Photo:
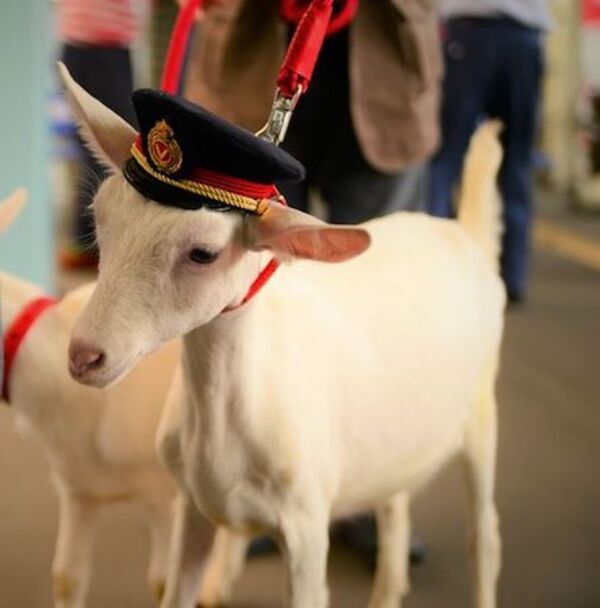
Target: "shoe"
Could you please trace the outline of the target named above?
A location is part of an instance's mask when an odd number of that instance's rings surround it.
[[[364,560],[369,569],[375,570],[378,550],[376,523],[374,517],[370,515],[365,515],[353,519],[337,522],[331,527],[330,535],[333,542],[339,542],[359,554]],[[265,536],[253,539],[249,546],[247,554],[248,558],[262,557],[276,554],[279,550],[277,544],[269,537]],[[421,539],[413,537],[410,544],[409,561],[411,566],[418,566],[427,558],[427,546]]]
[[[332,531],[332,539],[340,542],[359,554],[365,561],[370,569],[375,570],[376,566],[378,548],[377,535],[377,528],[375,518],[371,515],[364,515],[352,519],[341,521],[335,524]],[[409,557],[410,565],[418,566],[427,558],[427,547],[423,541],[413,536],[410,543]]]
[[[257,557],[261,557],[276,554],[279,550],[276,542],[271,538],[267,536],[259,537],[252,540],[247,551],[247,556],[249,559]]]
[[[526,299],[524,293],[520,292],[516,292],[508,290],[507,293],[507,309],[514,309],[521,308],[525,303]]]

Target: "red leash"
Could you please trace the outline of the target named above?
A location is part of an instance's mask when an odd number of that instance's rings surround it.
[[[300,96],[308,90],[315,66],[326,35],[333,33],[348,23],[356,11],[358,0],[349,0],[345,8],[337,16],[337,21],[330,24],[333,8],[333,0],[312,0],[307,9],[303,11],[305,3],[282,2],[282,11],[287,7],[291,12],[282,15],[294,21],[298,18],[298,24],[279,73],[277,82],[278,88],[267,125],[256,135],[277,145],[284,139],[291,116]],[[161,90],[174,95],[180,90],[184,60],[196,14],[202,5],[202,0],[189,0],[180,10],[171,36],[161,82]],[[278,268],[279,263],[276,259],[272,259],[253,282],[244,298],[238,305],[226,308],[224,312],[235,310],[252,299],[268,281]],[[285,205],[285,201],[281,197],[280,202]],[[231,178],[231,183],[235,184],[235,179]]]
[[[24,307],[13,321],[4,336],[4,366],[2,382],[2,398],[9,403],[9,385],[10,373],[16,357],[23,342],[29,331],[35,323],[46,310],[57,303],[56,299],[49,297],[40,297],[31,301]]]
[[[201,8],[202,0],[189,0],[179,11],[178,15],[170,40],[163,71],[160,89],[171,94],[177,94],[180,90],[184,60],[195,18],[198,10]]]
[[[333,0],[312,0],[300,19],[297,27],[289,46],[277,80],[278,87],[267,124],[256,134],[260,137],[277,145],[283,141],[294,109],[299,99],[308,89],[319,54],[326,36],[333,9]]]
[[[333,0],[313,0],[305,10],[305,1],[291,0],[283,0],[281,7],[282,16],[287,20],[298,24],[279,73],[277,84],[282,95],[288,98],[293,98],[300,88],[303,94],[307,91],[325,36],[334,33],[349,23],[357,10],[358,0],[349,0],[332,21]],[[180,89],[184,59],[195,17],[202,4],[202,0],[189,0],[179,12],[170,40],[161,81],[161,90],[175,95]]]
[[[358,9],[359,0],[346,0],[342,3],[338,3],[339,7],[334,10],[326,30],[326,36],[333,35],[349,25],[354,18]],[[280,12],[282,17],[286,22],[297,24],[302,18],[306,10],[307,0],[280,0]]]
[[[331,20],[333,9],[333,0],[313,0],[307,9],[306,2],[295,0],[285,0],[281,6],[282,16],[288,21],[298,24],[279,74],[277,84],[283,96],[291,99],[300,88],[303,94],[307,91],[325,36],[333,33],[333,29],[343,22],[340,17],[347,23],[345,12],[352,11],[352,2],[348,2],[344,10],[336,16],[337,22]],[[357,5],[357,0],[353,3]]]
[[[264,268],[249,288],[247,293],[239,304],[225,308],[223,312],[230,312],[238,309],[244,305],[256,295],[268,281],[276,271],[281,263],[274,257]]]

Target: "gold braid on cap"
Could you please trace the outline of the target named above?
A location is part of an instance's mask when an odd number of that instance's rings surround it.
[[[131,153],[134,158],[143,169],[155,179],[173,187],[205,197],[233,207],[247,211],[256,215],[262,215],[266,210],[268,206],[268,199],[255,199],[241,195],[225,190],[204,184],[184,179],[176,180],[165,175],[153,169],[144,155],[134,143],[131,148]]]

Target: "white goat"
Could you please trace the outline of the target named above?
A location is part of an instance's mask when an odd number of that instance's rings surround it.
[[[468,162],[463,207],[464,224],[413,214],[397,214],[353,229],[331,226],[273,202],[262,217],[249,217],[203,209],[196,211],[166,208],[138,194],[116,170],[101,187],[94,203],[101,254],[99,284],[74,330],[70,348],[71,372],[80,382],[105,388],[123,376],[141,357],[175,336],[184,335],[185,401],[165,411],[160,430],[160,449],[186,494],[180,505],[163,608],[193,607],[201,560],[197,539],[200,512],[242,534],[264,529],[281,540],[288,560],[291,603],[294,608],[323,608],[329,604],[326,583],[329,518],[375,507],[380,528],[380,556],[370,608],[395,608],[407,589],[408,497],[458,451],[465,453],[471,483],[475,540],[475,604],[480,608],[493,608],[500,556],[497,516],[493,497],[496,441],[495,381],[503,321],[504,292],[491,260],[489,244],[495,242],[498,221],[487,212],[494,206],[493,183],[501,155],[491,127],[484,127],[476,137],[475,150]],[[92,147],[115,168],[122,166],[137,133],[83,90],[63,71],[73,106]],[[240,301],[270,256],[313,259],[281,268],[255,299],[233,312],[221,312]],[[189,254],[193,248],[219,253],[212,263],[195,265]],[[231,535],[225,555],[239,555],[240,542]],[[313,263],[346,260],[364,251],[370,238],[372,245],[366,253],[341,265]]]
[[[72,380],[67,371],[67,348],[72,327],[94,288],[88,285],[70,293],[38,319],[23,341],[10,374],[10,406],[40,440],[50,465],[59,500],[59,527],[53,566],[54,596],[56,608],[81,608],[85,606],[91,571],[93,533],[99,511],[108,503],[125,500],[140,502],[147,514],[151,537],[151,555],[148,575],[153,591],[159,594],[164,586],[168,549],[173,513],[174,485],[156,458],[154,440],[157,425],[178,359],[180,347],[174,342],[144,360],[118,385],[108,391],[90,389]],[[1,310],[5,331],[24,306],[42,293],[39,287],[0,272]]]

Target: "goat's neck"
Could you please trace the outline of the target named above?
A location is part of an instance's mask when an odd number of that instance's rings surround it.
[[[256,329],[260,307],[254,301],[235,311],[223,313],[211,322],[189,333],[184,339],[184,363],[190,402],[201,417],[201,424],[206,432],[220,434],[231,421],[233,416],[241,422],[250,414],[248,410],[251,406],[255,374],[259,373],[256,358],[251,355],[256,352],[260,336]]]

